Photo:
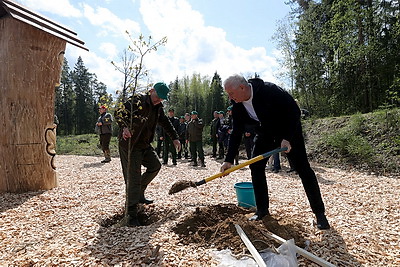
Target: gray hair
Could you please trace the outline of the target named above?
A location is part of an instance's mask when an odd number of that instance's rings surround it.
[[[240,85],[243,84],[247,86],[248,86],[248,82],[247,81],[243,76],[236,74],[233,75],[227,78],[224,82],[224,87],[226,87],[227,85],[234,86],[232,87],[236,88]]]

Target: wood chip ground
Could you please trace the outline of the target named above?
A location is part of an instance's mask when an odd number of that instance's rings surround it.
[[[51,190],[18,194],[0,193],[0,266],[216,266],[217,262],[213,256],[214,247],[181,242],[180,236],[172,230],[190,214],[201,208],[216,205],[235,205],[237,201],[233,186],[237,182],[250,181],[250,168],[245,168],[196,188],[189,188],[174,195],[168,195],[169,188],[179,180],[199,181],[218,172],[221,163],[206,157],[207,168],[190,167],[188,162],[179,160],[177,166],[169,165],[163,166],[158,176],[148,188],[146,196],[155,200],[149,210],[154,212],[153,221],[150,225],[134,228],[106,226],[123,213],[125,190],[119,159],[114,159],[108,164],[100,164],[100,157],[68,156],[56,156],[59,186]],[[308,251],[338,266],[400,266],[400,177],[373,176],[355,171],[345,171],[312,164],[318,178],[332,230],[318,231],[313,224],[314,217],[309,207],[301,182],[295,174],[282,171],[276,174],[268,172],[268,180],[272,216],[301,225],[302,235],[308,242]],[[299,266],[314,266],[311,262],[299,257]]]

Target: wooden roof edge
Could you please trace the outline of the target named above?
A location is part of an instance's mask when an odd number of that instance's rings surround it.
[[[88,51],[88,49],[84,45],[85,43],[81,40],[77,38],[77,34],[71,30],[45,17],[34,12],[19,4],[9,0],[1,0],[1,3],[4,8],[13,18],[28,24],[46,32],[64,40],[71,44],[81,48]]]

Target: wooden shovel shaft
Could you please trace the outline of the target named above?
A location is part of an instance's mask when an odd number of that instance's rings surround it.
[[[244,162],[234,166],[224,171],[225,172],[218,173],[214,175],[195,183],[197,187],[198,186],[222,176],[226,175],[232,172],[242,168],[251,164],[255,162],[259,161],[279,152],[285,151],[288,149],[285,147],[283,148],[279,148],[265,153],[250,159]]]

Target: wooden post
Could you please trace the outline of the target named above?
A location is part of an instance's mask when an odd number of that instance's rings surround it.
[[[2,115],[0,121],[0,192],[19,192],[34,191],[53,188],[58,184],[53,162],[55,140],[54,107],[55,86],[59,83],[61,70],[60,53],[65,52],[66,41],[44,31],[6,15],[0,19],[0,106]]]

